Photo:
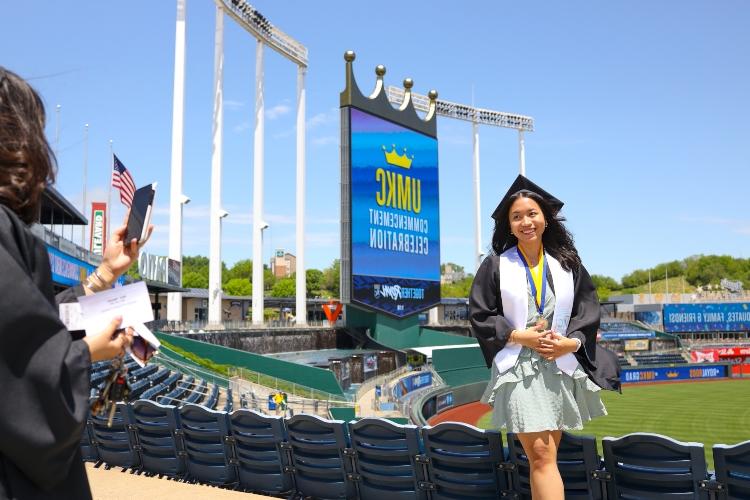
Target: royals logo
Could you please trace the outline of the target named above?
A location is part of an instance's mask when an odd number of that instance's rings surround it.
[[[400,285],[386,285],[374,284],[374,295],[375,299],[384,298],[389,298],[395,301],[401,299],[401,289]]]

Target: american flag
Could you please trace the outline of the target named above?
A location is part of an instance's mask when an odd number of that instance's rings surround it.
[[[113,153],[113,163],[112,186],[120,190],[120,199],[123,204],[129,208],[130,208],[134,194],[136,189],[134,181],[131,175],[127,169]]]

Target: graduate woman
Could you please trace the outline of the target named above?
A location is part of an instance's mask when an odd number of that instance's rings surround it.
[[[52,285],[50,266],[45,244],[30,232],[28,225],[38,220],[42,191],[54,178],[54,159],[44,134],[44,107],[38,94],[21,78],[0,66],[0,499],[92,498],[79,449],[81,435],[89,412],[89,373],[91,362],[117,356],[132,341],[132,333],[119,331],[120,318],[114,318],[106,330],[82,340],[74,340],[60,320]],[[90,294],[109,287],[130,265],[137,254],[137,243],[124,244],[125,227],[116,230],[100,265],[84,284],[65,292],[57,300],[71,300],[75,295]]]
[[[563,430],[581,429],[587,420],[607,414],[599,396],[600,389],[617,389],[617,383],[601,374],[617,368],[608,365],[603,371],[597,364],[596,336],[600,318],[599,304],[591,278],[581,263],[571,236],[558,215],[563,203],[520,174],[493,214],[495,226],[492,242],[493,253],[484,260],[477,272],[470,294],[470,321],[492,375],[481,401],[493,405],[492,418],[493,425],[517,434],[530,461],[532,497],[536,500],[564,500],[564,488],[557,465],[557,451]],[[602,356],[609,365],[612,358]]]

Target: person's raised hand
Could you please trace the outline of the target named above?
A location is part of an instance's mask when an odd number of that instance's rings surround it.
[[[123,318],[117,316],[102,331],[95,335],[86,336],[83,340],[87,343],[89,349],[92,362],[113,358],[124,353],[127,347],[131,345],[133,336],[133,331],[130,327],[125,330],[118,330]]]
[[[143,242],[139,243],[136,237],[125,242],[129,212],[122,225],[113,231],[110,241],[107,244],[103,257],[102,263],[98,270],[105,280],[109,279],[113,282],[128,270],[132,264],[138,257],[139,250],[148,240],[153,232],[154,226],[150,223],[147,230],[146,237]]]
[[[574,352],[578,349],[578,343],[574,340],[553,331],[539,339],[539,346],[535,349],[541,356],[550,361],[554,360],[566,354]]]

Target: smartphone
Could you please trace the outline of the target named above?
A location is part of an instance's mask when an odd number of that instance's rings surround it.
[[[127,244],[135,238],[141,244],[146,238],[151,216],[156,188],[157,183],[152,183],[137,189],[134,194],[129,213],[125,242]]]

